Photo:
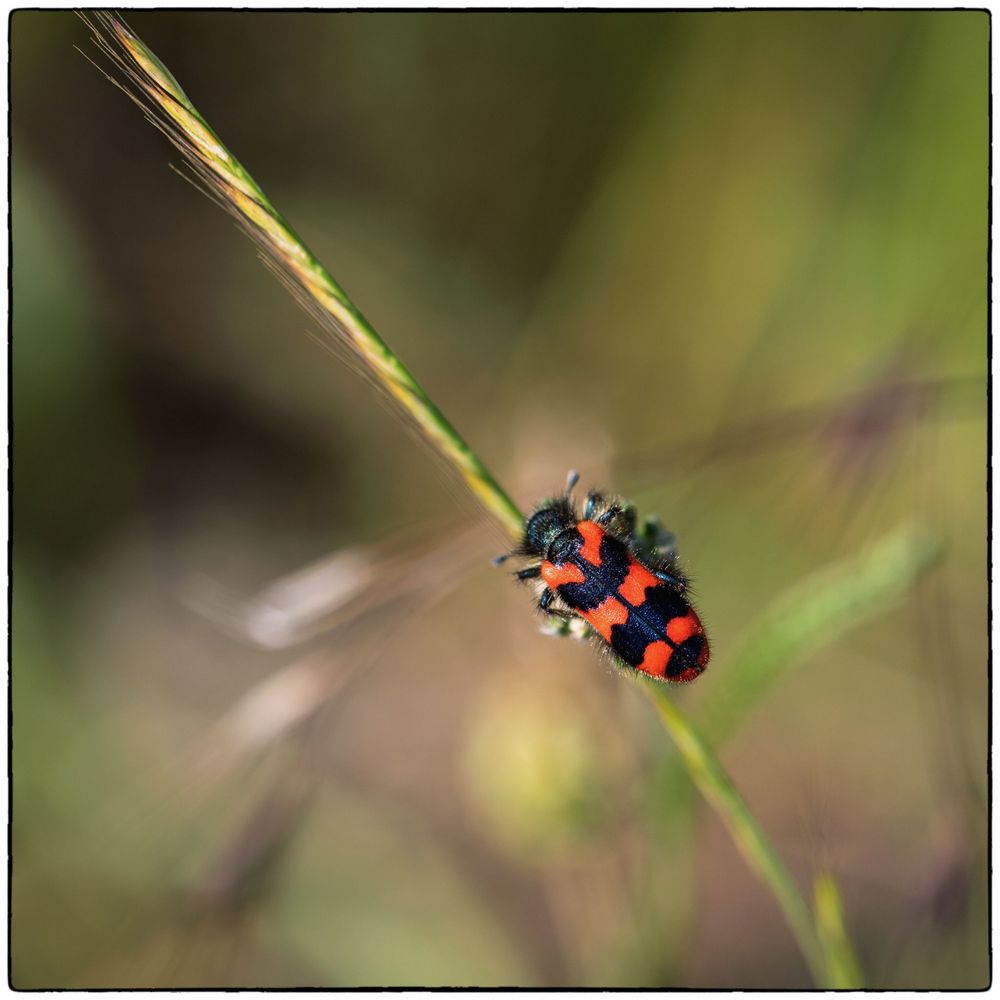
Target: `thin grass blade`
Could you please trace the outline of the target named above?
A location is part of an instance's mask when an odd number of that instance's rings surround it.
[[[783,672],[847,631],[878,618],[903,600],[941,552],[940,542],[926,531],[910,524],[888,534],[870,548],[846,558],[802,579],[769,607],[726,667],[727,683],[719,686],[699,717],[699,728],[713,747],[722,745]]]

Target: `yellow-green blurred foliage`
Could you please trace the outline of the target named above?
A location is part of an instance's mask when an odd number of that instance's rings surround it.
[[[525,506],[560,484],[568,467],[658,513],[676,534],[714,644],[709,672],[677,697],[697,719],[736,691],[720,754],[805,892],[826,873],[869,986],[980,988],[987,981],[986,338],[988,15],[982,12],[527,14],[135,12],[130,23],[503,482]],[[228,635],[185,599],[208,579],[246,595],[328,551],[465,523],[477,512],[361,381],[302,335],[309,323],[222,214],[167,169],[177,154],[72,47],[93,48],[72,13],[19,11],[12,20],[14,549],[13,658],[13,982],[17,987],[371,985],[803,986],[810,977],[777,908],[693,791],[647,705],[587,646],[538,634],[530,594],[487,565],[504,540],[480,538],[472,575],[443,572],[407,593],[405,561],[376,564],[375,593],[403,583],[398,598],[296,648],[265,650]],[[941,548],[935,565],[854,628],[850,618],[782,664],[780,677],[741,700],[738,649],[834,564],[870,558],[895,530],[919,530]]]

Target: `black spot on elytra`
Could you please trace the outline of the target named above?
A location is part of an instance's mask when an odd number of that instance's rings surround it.
[[[675,677],[692,668],[698,669],[698,658],[704,648],[705,640],[702,635],[692,635],[673,650],[672,654],[667,664],[665,676],[670,677]]]
[[[625,662],[634,667],[641,663],[650,640],[648,633],[635,618],[634,614],[630,614],[629,619],[624,623],[613,626],[611,632],[611,645],[617,655]]]
[[[600,567],[592,568],[597,570],[609,594],[617,594],[618,589],[626,579],[632,559],[625,545],[609,535],[604,535],[599,550],[601,561]]]
[[[607,599],[609,595],[599,576],[593,573],[588,573],[582,583],[572,583],[560,585],[558,591],[560,596],[568,606],[578,611],[589,611],[601,605]],[[583,559],[577,565],[582,564],[581,568],[588,565]]]
[[[602,540],[599,551],[602,565],[596,567],[579,554],[585,538],[575,529],[559,537],[553,547],[551,561],[558,566],[570,562],[583,573],[585,578],[582,583],[565,584],[558,587],[559,596],[572,608],[578,611],[589,611],[601,605],[610,597],[620,598],[617,591],[626,578],[631,560],[627,548],[615,538],[606,535]]]
[[[690,609],[690,605],[676,589],[667,584],[663,583],[646,591],[645,600],[642,606],[642,616],[647,622],[661,637],[665,635],[667,625],[673,618],[686,616]]]

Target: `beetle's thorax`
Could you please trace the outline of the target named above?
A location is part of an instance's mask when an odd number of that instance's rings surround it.
[[[576,554],[582,542],[575,524],[565,528],[552,538],[544,554],[545,559],[554,564],[562,564]]]

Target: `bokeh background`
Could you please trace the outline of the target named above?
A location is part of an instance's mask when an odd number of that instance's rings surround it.
[[[710,671],[676,698],[698,720],[723,696],[741,706],[719,753],[807,895],[816,872],[833,873],[867,984],[880,987],[982,987],[988,982],[986,456],[988,14],[977,12],[759,13],[132,13],[130,23],[524,507],[560,485],[568,467],[660,514],[677,535],[714,643]],[[97,57],[84,24],[68,12],[16,11],[11,23],[13,270],[13,808],[12,981],[17,987],[371,985],[805,986],[811,980],[777,908],[687,780],[645,700],[588,647],[539,634],[529,595],[488,564],[505,543],[369,388],[305,336],[311,325],[225,216],[168,168],[180,158],[74,47]],[[865,601],[776,662],[767,688],[739,699],[747,643],[787,619],[841,566],[838,596],[851,603],[851,560],[872,561],[901,529],[932,539],[939,557],[875,608]]]

